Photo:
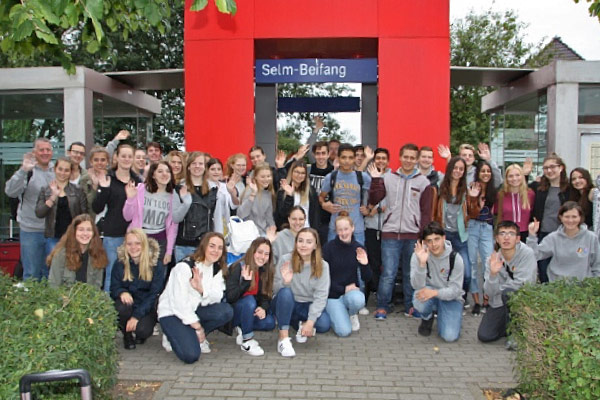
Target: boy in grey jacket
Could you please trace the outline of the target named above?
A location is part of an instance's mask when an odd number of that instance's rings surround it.
[[[498,224],[496,231],[496,241],[499,247],[499,251],[493,253],[486,263],[484,290],[484,294],[489,297],[489,309],[484,315],[478,330],[478,339],[483,342],[489,342],[494,341],[506,335],[506,330],[509,319],[509,311],[507,305],[508,294],[517,290],[526,283],[535,283],[537,274],[537,263],[533,251],[520,241],[519,228],[517,224],[511,221],[504,221]]]
[[[434,221],[428,224],[423,231],[422,240],[417,242],[411,260],[410,282],[414,290],[413,299],[414,308],[421,314],[422,320],[417,332],[424,337],[431,334],[434,319],[432,311],[437,310],[438,320],[438,333],[442,339],[448,342],[456,341],[459,337],[462,323],[463,293],[462,287],[464,272],[464,265],[461,256],[452,250],[451,242],[446,241],[444,229],[439,223]]]

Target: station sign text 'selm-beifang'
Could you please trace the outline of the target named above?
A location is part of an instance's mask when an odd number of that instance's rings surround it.
[[[369,58],[367,59],[280,59],[276,60],[270,59],[257,59],[255,65],[255,79],[256,83],[307,83],[342,82],[374,83],[377,82],[377,58]]]

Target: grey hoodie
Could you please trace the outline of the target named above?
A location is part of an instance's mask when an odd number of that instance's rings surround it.
[[[571,238],[566,235],[564,231],[564,226],[561,224],[557,230],[549,234],[538,245],[536,236],[529,235],[527,239],[527,245],[533,249],[537,260],[552,257],[547,270],[549,281],[570,277],[573,277],[581,280],[588,277],[596,277],[600,276],[600,245],[597,236],[592,232],[588,230],[586,224],[581,224],[579,232],[575,236]]]
[[[268,227],[276,225],[275,224],[273,213],[273,205],[271,193],[268,190],[260,189],[252,201],[251,196],[251,190],[245,190],[240,204],[237,210],[237,216],[245,220],[252,220],[257,227],[261,236],[264,236]]]
[[[510,261],[504,261],[505,266],[493,277],[490,274],[490,269],[489,258],[486,262],[486,267],[484,277],[485,280],[483,289],[485,294],[489,296],[489,303],[492,308],[497,308],[503,305],[502,298],[502,294],[505,289],[517,290],[526,283],[536,283],[537,277],[537,264],[533,250],[522,243],[518,242],[515,249],[515,253],[513,257]],[[512,273],[512,278],[507,269]]]
[[[280,258],[287,254],[291,253],[293,250],[295,242],[295,237],[290,229],[284,229],[278,233],[276,238],[272,244],[273,260],[276,265]]]
[[[287,260],[290,262],[291,269],[291,253],[281,257],[276,267],[273,288],[274,298],[279,290],[285,287],[290,287],[294,296],[296,302],[312,303],[309,308],[308,316],[308,320],[315,321],[320,317],[326,305],[329,293],[330,281],[329,264],[324,260],[322,261],[323,267],[322,273],[320,278],[311,277],[311,269],[310,264],[306,263],[300,273],[294,273],[290,284],[285,286],[281,273],[281,268]]]
[[[427,262],[428,268],[420,267],[417,256],[413,253],[410,263],[411,267],[410,276],[412,288],[416,291],[426,287],[432,288],[438,290],[438,294],[437,298],[444,301],[449,301],[458,300],[463,302],[463,297],[464,291],[462,291],[464,271],[464,264],[460,254],[456,253],[454,265],[450,279],[448,278],[450,263],[449,257],[452,250],[451,242],[446,239],[444,252],[438,257],[430,253]],[[429,269],[430,277],[426,276]]]
[[[17,220],[22,230],[28,232],[44,232],[45,228],[45,218],[37,218],[35,211],[38,197],[43,187],[49,186],[50,182],[55,179],[53,164],[50,163],[48,169],[44,170],[37,166],[35,166],[29,183],[27,183],[27,177],[28,173],[21,168],[16,171],[10,179],[6,182],[5,189],[6,195],[14,198],[23,196],[22,200],[18,207]]]

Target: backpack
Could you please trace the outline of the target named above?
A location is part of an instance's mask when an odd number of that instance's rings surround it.
[[[449,256],[449,271],[447,279],[447,281],[449,281],[453,270],[454,268],[455,260],[457,252],[453,250],[452,250]],[[427,261],[426,266],[427,264],[427,278],[431,278],[431,276],[429,270],[429,264]]]
[[[18,211],[19,205],[22,201],[23,200],[24,192],[28,185],[31,179],[33,174],[33,170],[32,170],[27,173],[27,176],[25,188],[23,192],[20,197],[9,197],[9,202],[11,219],[15,220],[16,222]]]
[[[337,177],[338,171],[339,170],[335,170],[331,173],[330,184],[331,188],[331,192],[329,194],[329,201],[333,203],[334,201],[334,189]],[[360,187],[360,206],[362,206],[363,196],[362,191],[363,193],[363,186],[364,182],[363,178],[362,171],[355,171],[357,180]]]
[[[195,191],[191,194],[192,198],[192,202],[188,211],[183,221],[179,225],[179,236],[183,239],[189,241],[198,240],[204,233],[212,231],[214,226],[213,217],[217,199],[217,187],[213,187],[204,197],[200,195]]]

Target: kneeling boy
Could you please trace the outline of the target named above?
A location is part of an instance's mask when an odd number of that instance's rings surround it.
[[[526,283],[536,283],[537,263],[533,250],[520,241],[519,229],[518,225],[511,221],[503,221],[496,227],[496,241],[499,247],[499,251],[493,253],[486,263],[484,290],[484,294],[489,297],[489,308],[482,319],[478,331],[478,339],[483,342],[489,342],[497,340],[501,337],[506,336],[506,330],[509,319],[509,311],[507,305],[507,300],[510,293],[517,290]]]
[[[464,265],[461,256],[452,250],[451,242],[446,241],[444,229],[438,222],[432,222],[424,228],[421,241],[417,242],[411,260],[411,283],[414,290],[413,305],[422,316],[422,320],[418,330],[419,335],[427,336],[431,334],[434,319],[433,311],[437,310],[438,322],[438,333],[442,339],[448,342],[456,341],[459,337],[462,323],[463,293],[462,287],[464,272]]]

